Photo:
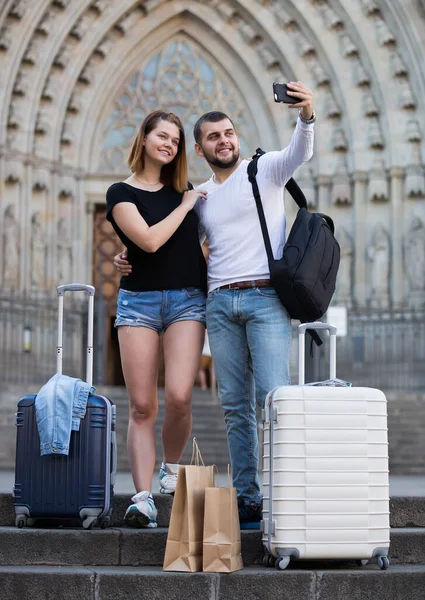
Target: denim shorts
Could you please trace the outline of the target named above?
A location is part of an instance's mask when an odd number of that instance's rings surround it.
[[[206,294],[202,289],[194,287],[187,288],[158,291],[144,291],[140,292],[124,290],[120,288],[118,297],[115,327],[125,326],[138,327],[148,327],[160,333],[166,330],[171,324],[181,321],[198,321],[206,326]]]

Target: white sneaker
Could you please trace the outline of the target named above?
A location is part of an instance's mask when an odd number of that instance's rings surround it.
[[[174,494],[176,487],[177,481],[177,477],[179,464],[170,463],[166,463],[162,462],[159,473],[160,493],[167,494]]]
[[[132,497],[133,504],[129,506],[125,514],[125,522],[127,526],[137,528],[145,527],[148,528],[157,528],[157,512],[151,492],[147,491],[143,491],[136,494]]]

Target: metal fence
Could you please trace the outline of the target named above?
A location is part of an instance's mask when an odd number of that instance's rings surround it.
[[[384,391],[421,392],[425,391],[425,313],[387,313],[370,312],[348,315],[347,336],[337,338],[337,377],[350,381],[355,386],[376,387]],[[310,362],[310,381],[329,378],[329,352],[328,337],[325,332],[323,348],[313,347],[313,358],[309,357],[309,350],[306,350],[307,362]],[[291,362],[293,382],[297,382],[297,341],[294,340]]]
[[[425,391],[425,313],[387,313],[369,312],[348,315],[347,336],[337,338],[337,376],[359,386],[377,387],[385,391],[420,392]],[[41,385],[53,375],[56,369],[57,310],[57,296],[28,297],[22,296],[0,297],[0,370],[2,383]],[[87,315],[85,295],[65,295],[64,350],[64,373],[78,378],[85,374],[85,352]],[[311,381],[328,378],[328,341],[323,333],[324,345],[320,349],[314,346],[313,359],[309,358],[309,348],[306,353]],[[103,330],[95,325],[95,341],[96,347],[95,382],[102,383],[107,347],[96,334]],[[297,331],[295,326],[291,357],[291,372],[293,384],[297,382]],[[96,313],[98,322],[103,322],[101,297],[96,300]]]
[[[30,297],[16,295],[12,297],[0,297],[0,366],[2,383],[25,384],[44,384],[56,371],[56,357],[58,314],[58,296],[48,296]],[[63,372],[69,375],[81,377],[85,372],[85,358],[84,345],[86,341],[86,306],[80,298],[67,296],[64,302],[65,309],[63,351]]]

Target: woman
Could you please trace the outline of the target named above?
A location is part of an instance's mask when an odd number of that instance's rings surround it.
[[[113,184],[107,191],[107,216],[124,245],[128,248],[128,256],[133,266],[129,274],[121,278],[116,321],[123,372],[130,403],[127,449],[136,492],[125,516],[126,524],[133,527],[156,527],[157,512],[151,492],[155,457],[154,427],[158,409],[157,382],[159,355],[159,336],[163,334],[165,370],[165,417],[162,434],[164,456],[159,475],[161,493],[175,493],[178,464],[191,432],[191,392],[196,377],[205,329],[206,265],[198,239],[198,220],[193,208],[198,198],[204,200],[207,193],[188,189],[184,130],[181,121],[172,113],[156,111],[146,117],[131,148],[128,161],[132,175],[123,182]]]

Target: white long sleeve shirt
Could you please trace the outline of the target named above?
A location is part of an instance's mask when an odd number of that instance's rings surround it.
[[[198,188],[208,191],[208,200],[199,201],[195,207],[199,216],[201,232],[204,232],[209,241],[208,284],[209,291],[226,284],[242,281],[260,279],[270,279],[268,261],[252,187],[247,175],[248,160],[242,160],[237,169],[221,184],[215,182],[213,176]],[[298,119],[290,144],[284,150],[268,152],[258,160],[258,168],[257,179],[274,256],[276,258],[281,256],[285,240],[285,227],[286,223],[283,199],[284,186],[293,175],[296,169],[313,156],[314,124],[307,124]]]

